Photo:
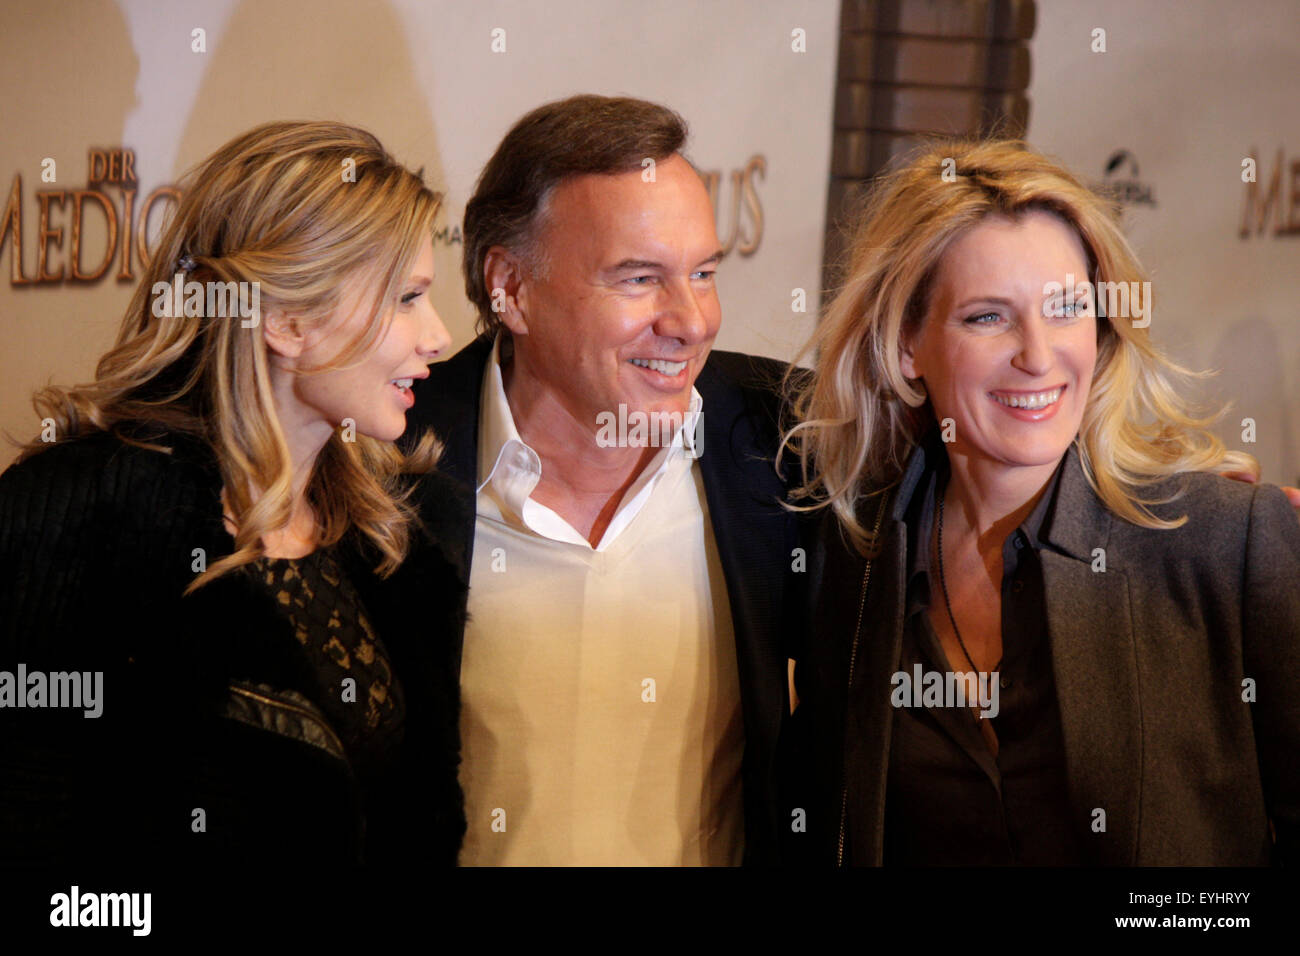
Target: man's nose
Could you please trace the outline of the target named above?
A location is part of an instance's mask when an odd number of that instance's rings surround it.
[[[665,287],[667,299],[655,324],[655,330],[661,336],[677,338],[685,342],[698,342],[707,338],[710,333],[708,309],[716,294],[710,286],[707,292],[699,289],[688,277],[667,283]]]

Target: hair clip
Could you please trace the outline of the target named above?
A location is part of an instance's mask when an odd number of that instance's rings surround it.
[[[194,271],[196,264],[193,258],[188,255],[184,255],[177,261],[177,267],[179,271],[187,273]]]

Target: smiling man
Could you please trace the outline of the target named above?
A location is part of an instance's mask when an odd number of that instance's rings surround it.
[[[466,289],[480,313],[480,338],[416,385],[412,424],[432,425],[448,445],[441,468],[466,482],[464,545],[472,586],[461,660],[463,767],[468,823],[462,864],[726,864],[773,861],[776,843],[775,748],[788,703],[782,610],[796,542],[795,520],[777,504],[785,489],[772,466],[779,428],[775,386],[785,368],[778,362],[711,350],[722,319],[713,274],[722,256],[707,190],[682,154],[686,124],[669,109],[635,99],[580,96],[542,106],[516,123],[485,168],[464,223]],[[601,422],[613,415],[700,421],[671,444],[601,441]]]

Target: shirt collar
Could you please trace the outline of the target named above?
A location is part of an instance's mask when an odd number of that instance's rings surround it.
[[[927,574],[932,561],[931,534],[936,519],[938,495],[945,489],[949,478],[949,462],[938,428],[929,433],[915,454],[923,456],[922,470],[907,482],[908,501],[899,501],[899,508],[908,529],[908,578],[910,584],[918,574]],[[1072,452],[1068,449],[1032,511],[1008,538],[1023,534],[1028,545],[1035,550],[1042,550],[1044,531],[1050,529],[1049,514],[1055,502],[1065,465]]]
[[[479,437],[478,484],[476,491],[481,493],[486,487],[498,500],[497,504],[518,518],[523,515],[523,505],[540,479],[541,463],[539,456],[520,437],[505,395],[500,355],[502,336],[498,333],[490,353],[482,385]]]
[[[478,484],[475,492],[487,491],[495,497],[500,507],[522,521],[525,513],[525,505],[540,479],[542,466],[540,457],[520,436],[505,393],[501,355],[503,347],[508,347],[504,334],[497,332],[482,381],[479,430]],[[688,452],[695,458],[695,443],[703,434],[702,422],[697,428],[681,428],[683,439],[662,450],[625,494],[620,510],[656,481],[670,463]],[[700,422],[703,400],[697,389],[692,386],[688,421]]]

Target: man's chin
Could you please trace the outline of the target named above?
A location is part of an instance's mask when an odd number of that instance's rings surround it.
[[[601,414],[598,424],[610,419],[616,421],[623,420],[633,424],[637,421],[652,422],[663,420],[682,421],[689,412],[690,405],[689,393],[683,397],[670,400],[648,400],[644,397],[625,396],[617,403]]]
[[[629,410],[635,409],[644,414],[654,416],[667,416],[671,415],[682,416],[689,412],[690,402],[689,389],[684,395],[668,400],[643,401],[634,405],[629,403]]]

